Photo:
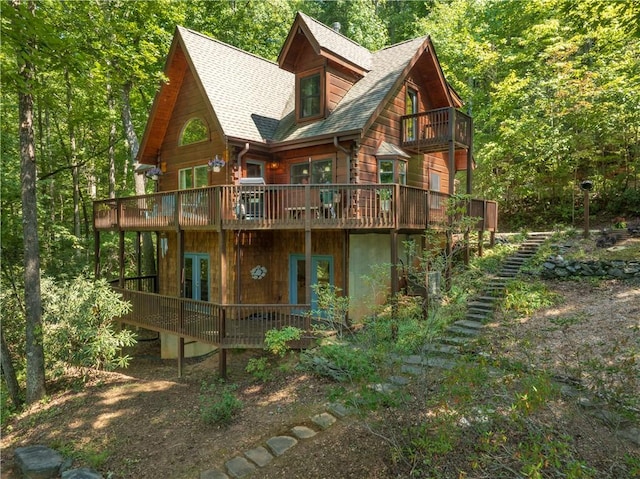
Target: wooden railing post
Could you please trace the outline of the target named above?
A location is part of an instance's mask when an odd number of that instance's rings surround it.
[[[226,353],[227,352],[224,346],[224,342],[226,334],[226,308],[220,306],[219,313],[219,332],[220,336],[219,341],[219,373],[220,377],[226,379],[227,375]]]

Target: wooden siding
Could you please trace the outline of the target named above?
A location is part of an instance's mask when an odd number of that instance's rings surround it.
[[[180,169],[196,166],[206,165],[208,160],[217,154],[221,156],[225,155],[225,146],[221,134],[215,127],[215,121],[206,105],[208,101],[203,96],[197,86],[196,80],[189,69],[184,78],[181,90],[174,107],[170,122],[163,140],[161,152],[161,161],[166,164],[166,172],[159,178],[158,185],[160,191],[178,190],[178,173]],[[209,139],[207,140],[183,146],[178,145],[180,134],[187,121],[195,117],[200,117],[209,128]],[[223,168],[222,172],[215,174],[209,172],[209,184],[224,184],[229,182],[230,168]]]
[[[188,68],[186,58],[179,44],[175,49],[168,69],[166,73],[168,81],[162,85],[155,98],[150,117],[154,122],[145,133],[142,144],[143,149],[140,153],[140,162],[152,164],[156,161],[156,157],[162,146],[162,142],[170,122],[172,113],[178,97],[181,91],[184,76]]]

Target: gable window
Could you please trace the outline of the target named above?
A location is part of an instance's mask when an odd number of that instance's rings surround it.
[[[182,130],[179,139],[179,146],[183,146],[207,140],[209,139],[209,129],[202,119],[196,117],[187,121]]]
[[[298,119],[308,119],[322,116],[323,110],[323,103],[322,98],[323,88],[323,84],[321,71],[316,71],[308,75],[298,77]]]
[[[208,165],[203,165],[190,168],[179,169],[179,189],[188,189],[208,186]]]
[[[317,184],[333,183],[333,162],[330,158],[325,160],[319,160],[292,165],[291,170],[291,183],[294,184],[306,183]]]
[[[413,115],[418,113],[418,94],[416,90],[408,87],[406,88],[405,109],[405,115]],[[417,140],[417,118],[409,118],[405,123],[405,141],[413,141]]]
[[[406,184],[406,161],[395,159],[380,159],[378,162],[378,182],[382,184],[389,183],[396,183],[404,185]]]

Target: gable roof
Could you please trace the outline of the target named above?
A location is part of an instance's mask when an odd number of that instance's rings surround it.
[[[384,100],[390,97],[403,80],[407,72],[427,46],[427,37],[421,37],[386,48],[372,54],[372,63],[370,72],[353,85],[335,109],[326,119],[306,124],[297,124],[295,120],[295,112],[291,111],[280,123],[273,140],[278,142],[305,139],[322,135],[337,134],[348,131],[363,131],[373,119],[375,112],[384,105]]]
[[[330,52],[357,66],[369,70],[349,90],[327,118],[313,122],[297,124],[295,117],[295,75],[274,63],[184,27],[177,27],[165,70],[174,69],[174,78],[170,80],[179,82],[188,67],[191,71],[212,115],[225,139],[283,146],[320,137],[355,135],[363,135],[404,81],[411,68],[427,53],[430,64],[436,68],[435,74],[449,105],[456,105],[458,98],[446,83],[429,37],[421,37],[388,47],[372,53],[331,29],[303,14],[299,13],[286,41],[296,36],[299,27],[320,51]],[[156,97],[141,146],[139,159],[144,162],[150,161],[155,153],[151,151],[160,140],[157,134],[164,135],[168,119],[165,107],[162,115],[157,114],[161,105],[172,108],[176,97],[175,84],[163,86]],[[160,126],[153,135],[149,135],[155,123]],[[288,50],[286,42],[281,55]],[[171,96],[168,104],[166,94]]]
[[[284,64],[298,31],[302,30],[317,55],[326,57],[343,62],[359,72],[364,73],[371,70],[372,54],[367,49],[316,20],[302,13],[298,12],[278,58],[278,62],[281,68],[286,68]]]
[[[183,27],[178,27],[178,33],[185,48],[185,53],[190,62],[206,96],[209,100],[225,136],[260,142],[272,138],[295,82],[294,75],[281,69],[274,63]]]

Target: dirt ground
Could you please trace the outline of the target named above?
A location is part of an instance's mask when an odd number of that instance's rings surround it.
[[[157,340],[140,342],[129,369],[117,372],[100,374],[86,387],[52,394],[48,402],[34,406],[12,421],[2,434],[2,478],[16,477],[11,474],[13,450],[20,445],[44,444],[64,451],[82,451],[84,456],[99,460],[101,473],[110,478],[155,478],[198,479],[202,471],[222,467],[224,462],[250,448],[263,444],[271,436],[287,433],[294,425],[310,425],[310,415],[324,411],[328,395],[336,387],[334,383],[293,370],[279,372],[276,379],[265,383],[257,382],[243,370],[249,359],[259,353],[236,350],[229,355],[229,381],[238,385],[237,393],[244,404],[241,414],[228,427],[205,426],[199,415],[200,383],[216,381],[217,356],[189,361],[183,378],[177,379],[176,361],[159,359]],[[640,286],[616,281],[605,281],[597,284],[570,282],[548,283],[564,298],[559,305],[542,310],[527,318],[503,319],[486,330],[495,353],[520,360],[534,368],[548,368],[558,376],[585,381],[596,389],[605,386],[618,394],[612,400],[640,394]],[[388,478],[407,477],[407,470],[393,461],[385,429],[371,428],[371,424],[387,424],[391,432],[415,421],[424,398],[437,383],[437,377],[429,376],[411,384],[406,407],[401,412],[393,408],[373,412],[364,420],[352,415],[311,439],[300,442],[295,448],[252,476],[265,479],[280,478]],[[558,404],[548,421],[563,421],[563,429],[574,438],[576,445],[599,469],[613,471],[608,477],[615,477],[615,465],[625,454],[640,457],[640,449],[616,437],[613,429],[587,415],[577,406],[569,401]],[[486,477],[460,474],[456,469],[454,454],[449,472],[437,477]],[[622,375],[619,368],[607,368],[613,363],[626,365]]]

